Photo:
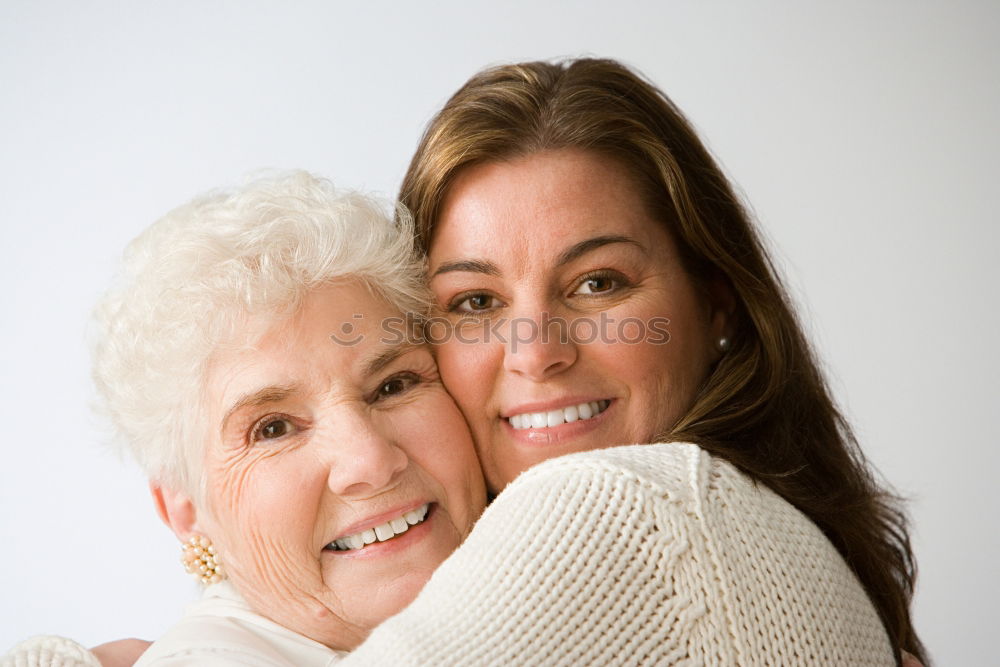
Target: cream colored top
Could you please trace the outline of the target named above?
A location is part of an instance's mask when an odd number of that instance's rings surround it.
[[[201,598],[187,607],[181,620],[173,626],[144,653],[135,667],[178,667],[185,666],[226,667],[236,665],[259,667],[324,667],[337,664],[344,654],[288,629],[252,611],[230,582],[225,581],[207,587]]]

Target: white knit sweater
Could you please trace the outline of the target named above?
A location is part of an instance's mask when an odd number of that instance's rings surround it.
[[[463,546],[444,563],[408,609],[380,625],[363,645],[342,661],[349,665],[895,665],[893,652],[874,608],[853,573],[815,525],[780,497],[694,445],[660,444],[619,447],[553,459],[522,474],[488,508]]]
[[[440,567],[412,605],[377,628],[365,643],[343,661],[348,665],[895,665],[893,651],[872,603],[840,555],[815,525],[780,497],[694,445],[661,444],[619,447],[553,459],[522,474],[489,507],[464,545]]]
[[[17,644],[6,654],[0,658],[0,667],[101,667],[101,664],[95,655],[73,640],[55,635],[45,635],[31,638]]]

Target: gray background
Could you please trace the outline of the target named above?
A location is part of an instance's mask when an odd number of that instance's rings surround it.
[[[911,502],[921,574],[915,608],[917,626],[941,665],[987,664],[995,653],[993,601],[997,599],[997,502],[991,481],[998,464],[997,242],[994,181],[1000,173],[999,5],[985,2],[604,2],[600,3],[64,2],[5,0],[0,5],[0,285],[0,402],[3,412],[0,497],[0,650],[31,634],[51,631],[92,643],[129,634],[153,639],[197,592],[178,564],[175,539],[157,520],[139,471],[108,453],[103,425],[87,409],[92,396],[84,338],[89,307],[109,282],[122,247],[147,224],[201,190],[233,182],[260,167],[303,167],[329,176],[341,185],[393,194],[425,123],[451,92],[476,70],[490,63],[586,53],[616,57],[643,70],[687,112],[757,213],[820,351],[835,391],[875,465]]]

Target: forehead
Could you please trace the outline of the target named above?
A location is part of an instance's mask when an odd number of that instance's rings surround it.
[[[542,152],[510,160],[473,165],[460,173],[447,192],[431,243],[430,256],[432,264],[459,255],[493,256],[504,253],[521,258],[527,253],[557,252],[569,244],[598,235],[623,235],[633,238],[646,247],[657,247],[667,234],[665,226],[651,217],[635,181],[627,169],[615,159],[594,153],[574,149]]]
[[[358,281],[321,287],[308,293],[296,311],[289,316],[269,324],[263,335],[220,348],[213,357],[206,377],[210,402],[226,402],[231,394],[245,391],[247,387],[273,385],[296,386],[348,384],[359,382],[365,364],[374,356],[386,350],[384,325],[388,320],[404,317],[399,311]],[[254,331],[252,321],[247,329]]]
[[[348,360],[369,349],[379,341],[378,333],[382,322],[387,319],[400,316],[399,310],[360,281],[350,280],[320,287],[307,292],[294,311],[284,318],[269,323],[262,336],[246,349],[251,352],[266,354],[272,351],[284,354],[297,354],[314,355],[322,351],[324,357]]]

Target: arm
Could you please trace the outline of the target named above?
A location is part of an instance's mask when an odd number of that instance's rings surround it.
[[[501,494],[487,510],[464,545],[443,564],[411,606],[376,629],[367,641],[346,659],[346,665],[507,664],[605,664],[624,661],[668,663],[686,653],[682,637],[702,612],[687,594],[676,594],[664,572],[688,546],[672,532],[659,530],[652,519],[655,501],[644,484],[620,471],[599,466],[560,464],[558,468],[547,464],[526,473]]]
[[[131,667],[151,645],[149,641],[132,638],[107,642],[91,649],[92,653],[98,658],[102,667]]]
[[[874,608],[840,556],[812,523],[788,504],[690,444],[621,447],[555,459],[526,472],[489,507],[464,545],[443,564],[411,606],[381,625],[346,661],[346,665],[619,664],[781,664],[798,663],[897,665]]]

